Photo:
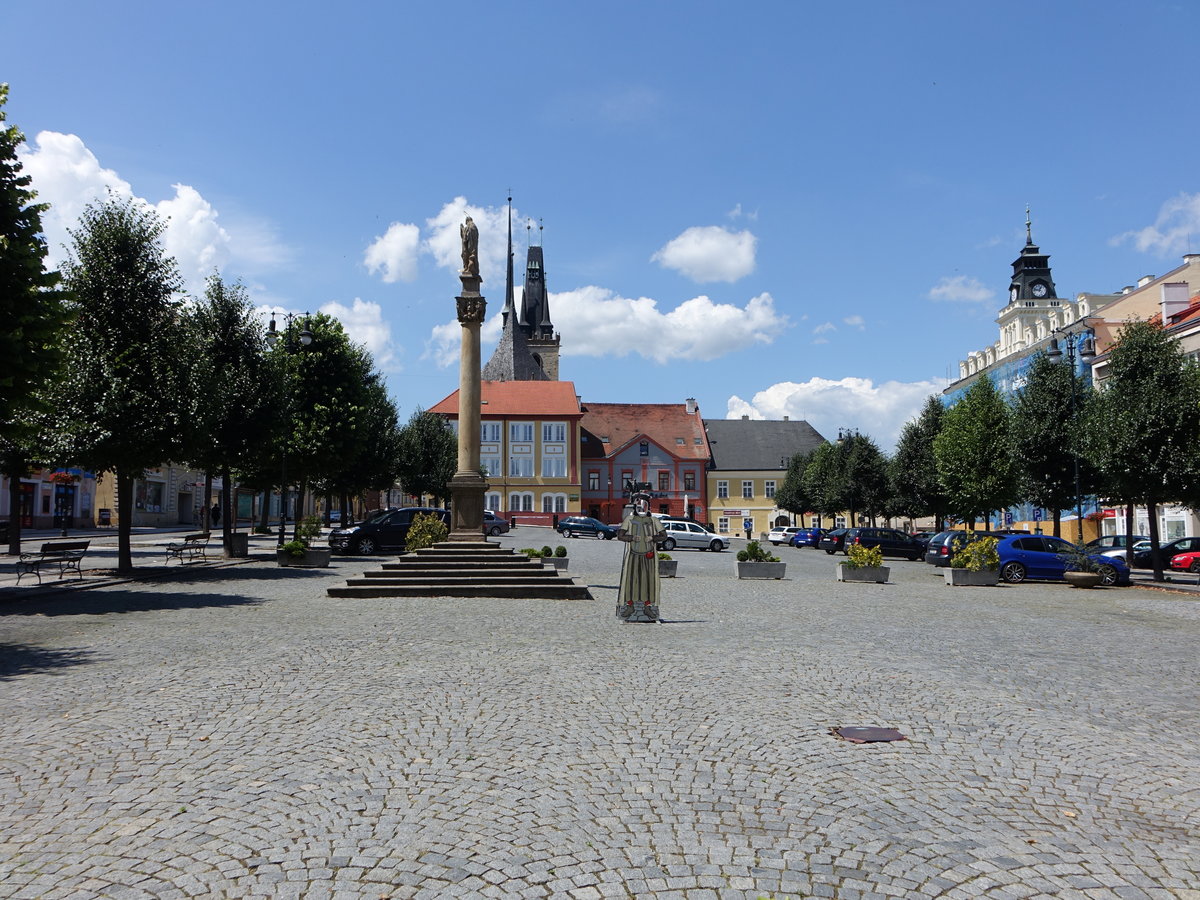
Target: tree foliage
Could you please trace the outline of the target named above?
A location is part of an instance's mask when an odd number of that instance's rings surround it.
[[[119,533],[119,570],[132,569],[129,542],[133,481],[147,469],[173,458],[182,448],[183,418],[187,407],[182,360],[187,350],[177,297],[180,281],[175,260],[165,254],[162,244],[163,224],[154,211],[137,201],[112,199],[86,207],[76,230],[71,231],[72,243],[64,274],[72,298],[76,325],[66,342],[66,376],[56,384],[54,395],[60,455],[97,472],[116,472]]]
[[[1158,553],[1157,505],[1170,500],[1197,504],[1200,487],[1200,404],[1200,367],[1185,356],[1177,341],[1158,325],[1142,321],[1126,324],[1109,356],[1108,377],[1101,392],[1095,397],[1086,453],[1101,471],[1109,494],[1146,504],[1155,561],[1155,580],[1162,580],[1162,561]]]
[[[883,513],[887,504],[888,494],[887,461],[880,449],[870,437],[856,432],[845,436],[836,446],[839,465],[838,480],[845,509],[850,512],[851,525],[858,525],[861,514],[872,518]]]
[[[846,508],[840,480],[840,464],[836,445],[827,442],[818,446],[812,453],[802,481],[804,490],[811,502],[812,508],[819,516],[833,518]]]
[[[931,395],[917,418],[903,427],[895,452],[889,463],[889,478],[894,512],[913,518],[934,516],[936,527],[940,528],[947,509],[947,498],[937,472],[937,464],[933,449],[934,441],[939,433],[946,410],[938,395]]]
[[[967,391],[959,402],[945,413],[940,431],[934,441],[934,451],[939,477],[946,492],[949,509],[966,521],[988,516],[991,512],[1010,505],[1018,499],[1016,467],[1011,450],[1011,416],[1009,408],[987,375],[981,375]]]
[[[812,457],[812,452],[804,453],[796,453],[789,460],[786,476],[776,492],[775,501],[777,507],[800,516],[816,508],[804,485],[804,473]]]
[[[406,492],[416,495],[428,494],[439,500],[449,497],[448,483],[457,469],[457,439],[444,417],[417,408],[400,433],[399,481]]]

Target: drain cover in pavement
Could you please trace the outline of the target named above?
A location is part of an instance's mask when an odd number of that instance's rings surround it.
[[[830,733],[849,742],[858,743],[887,742],[907,740],[907,737],[895,729],[866,726],[843,726],[830,729]]]

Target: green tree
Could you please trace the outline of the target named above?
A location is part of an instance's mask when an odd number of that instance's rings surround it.
[[[47,386],[59,370],[62,358],[61,339],[67,316],[62,293],[57,289],[60,273],[45,270],[46,248],[40,216],[49,206],[34,202],[36,198],[29,175],[24,175],[16,151],[25,137],[15,125],[6,125],[7,84],[0,84],[0,319],[4,323],[0,331],[0,471],[8,476],[10,493],[9,553],[20,553],[19,478],[28,470],[41,426],[38,419],[47,409]]]
[[[937,466],[933,448],[935,438],[939,434],[946,410],[939,396],[931,395],[917,418],[907,423],[902,430],[895,452],[889,463],[889,478],[896,511],[911,518],[931,516],[935,519],[935,528],[941,529],[947,509],[947,497],[937,473]]]
[[[983,517],[986,525],[991,512],[1012,504],[1019,496],[1015,461],[1011,449],[1011,412],[987,375],[981,375],[957,404],[945,413],[940,431],[933,443],[939,477],[947,495],[949,509],[967,522]]]
[[[1066,363],[1054,362],[1042,352],[1034,358],[1026,376],[1026,384],[1013,406],[1013,452],[1020,461],[1020,492],[1024,499],[1052,512],[1054,536],[1061,536],[1061,510],[1074,507],[1076,498],[1075,460],[1083,452],[1084,415],[1087,385]],[[1080,484],[1089,484],[1094,480],[1086,460],[1081,459]]]
[[[841,464],[837,446],[827,441],[814,449],[803,477],[803,486],[813,508],[821,518],[828,517],[832,519],[847,508],[841,481]]]
[[[845,506],[850,513],[851,527],[858,525],[860,515],[868,516],[872,521],[885,510],[888,497],[887,462],[880,449],[870,437],[854,432],[839,440],[837,445],[840,470],[838,477]]]
[[[449,497],[448,483],[457,470],[457,439],[444,417],[417,408],[400,433],[399,481],[406,492],[417,495],[428,494],[440,501]]]
[[[1100,472],[1109,494],[1146,504],[1154,565],[1154,580],[1163,580],[1163,561],[1159,552],[1158,505],[1171,500],[1195,504],[1200,486],[1200,463],[1197,458],[1200,439],[1200,367],[1185,356],[1177,341],[1159,326],[1141,321],[1126,324],[1109,356],[1109,375],[1095,401],[1095,413],[1091,418],[1086,451]]]
[[[816,509],[804,486],[804,473],[812,457],[812,452],[807,453],[795,453],[788,462],[787,473],[775,496],[775,502],[778,507],[803,518],[804,513]],[[806,524],[801,518],[801,525]]]
[[[116,473],[119,536],[118,571],[131,572],[130,532],[134,480],[148,468],[174,458],[180,450],[186,397],[180,360],[187,352],[176,296],[181,284],[175,259],[166,255],[162,245],[163,223],[152,210],[134,200],[111,199],[87,206],[72,237],[69,260],[65,267],[66,285],[72,294],[76,323],[66,343],[66,376],[55,385],[54,403],[59,422],[60,458],[74,460],[98,473]]]
[[[365,414],[361,418],[362,427],[357,430],[355,446],[339,471],[323,485],[326,492],[342,498],[342,515],[347,512],[345,501],[347,497],[360,495],[367,490],[385,490],[392,487],[400,473],[401,439],[402,431],[396,406],[388,395],[382,378],[372,372],[365,385]]]

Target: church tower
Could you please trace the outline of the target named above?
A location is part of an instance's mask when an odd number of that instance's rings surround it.
[[[1009,288],[1009,302],[1000,312],[996,321],[1000,328],[999,352],[1002,357],[1017,349],[1029,347],[1046,336],[1047,322],[1060,323],[1063,303],[1057,295],[1049,263],[1049,255],[1041,253],[1040,248],[1032,242],[1030,214],[1027,207],[1026,231],[1027,240],[1018,257],[1012,264],[1013,272]]]

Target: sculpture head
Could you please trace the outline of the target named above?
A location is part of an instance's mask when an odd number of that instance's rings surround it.
[[[633,504],[635,514],[644,516],[649,514],[649,508],[650,494],[643,492],[634,493],[631,499]]]

